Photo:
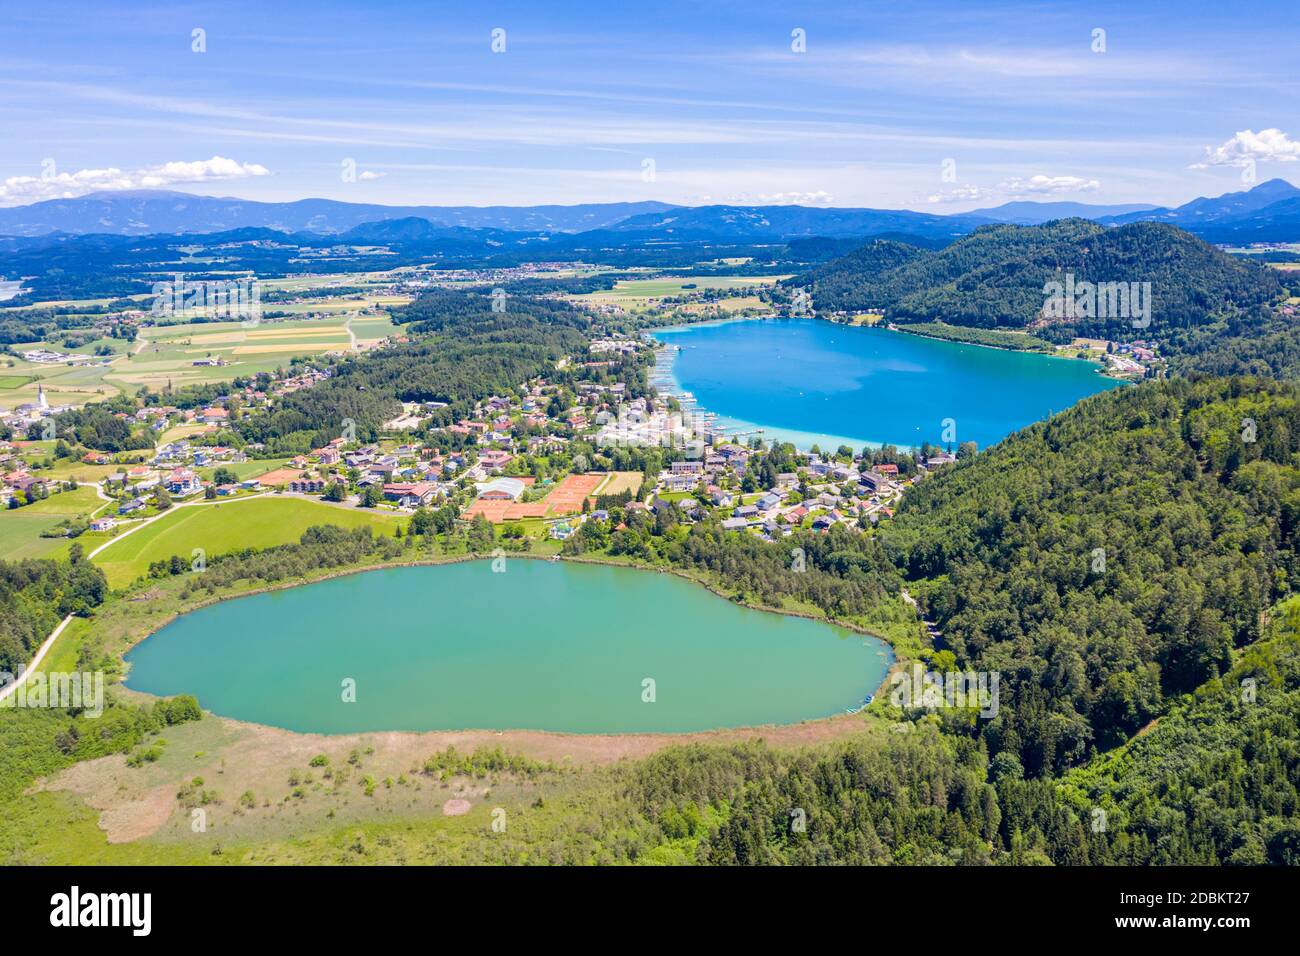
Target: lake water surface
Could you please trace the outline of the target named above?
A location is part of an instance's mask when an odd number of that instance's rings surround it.
[[[1096,364],[1079,360],[955,343],[877,328],[844,326],[813,319],[771,319],[721,322],[656,330],[653,337],[681,348],[672,367],[676,386],[693,394],[702,410],[717,413],[724,428],[763,428],[766,440],[792,441],[797,447],[880,444],[914,447],[924,442],[945,445],[945,419],[953,419],[956,441],[974,441],[982,448],[1087,396],[1123,384],[1098,374]]]
[[[490,561],[378,570],[220,603],[178,618],[129,652],[129,688],[161,695],[191,693],[217,714],[302,732],[335,733],[388,730],[527,729],[588,733],[675,732],[798,721],[841,713],[877,690],[892,659],[884,643],[815,621],[746,609],[672,575],[607,566],[508,558],[504,573],[493,573]],[[356,681],[356,703],[343,702],[343,680]],[[654,681],[654,702],[644,702],[646,678]]]

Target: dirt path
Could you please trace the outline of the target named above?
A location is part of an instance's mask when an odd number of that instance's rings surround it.
[[[0,687],[0,700],[3,700],[16,692],[18,688],[24,684],[29,676],[33,673],[60,635],[73,619],[74,615],[67,615],[38,649],[35,655],[23,672],[17,679]]]

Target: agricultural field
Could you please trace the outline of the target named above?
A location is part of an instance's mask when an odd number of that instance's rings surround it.
[[[723,298],[713,302],[690,303],[678,306],[684,312],[695,314],[700,314],[719,311],[729,313],[741,312],[745,310],[771,308],[759,296],[738,296]]]
[[[571,296],[575,302],[590,305],[616,305],[625,308],[642,308],[666,297],[672,297],[712,289],[733,289],[756,288],[773,284],[785,276],[687,276],[679,278],[663,278],[618,280],[613,289]]]
[[[346,528],[370,526],[378,533],[391,535],[404,520],[392,514],[334,505],[307,499],[267,495],[240,500],[177,506],[150,524],[113,541],[93,558],[104,571],[111,587],[120,588],[147,572],[152,562],[180,554],[188,561],[194,549],[202,549],[209,558],[245,548],[264,548],[297,541],[305,530],[314,525],[331,524]]]
[[[388,309],[410,301],[406,296],[377,295],[364,297],[351,296],[298,303],[263,303],[264,312],[281,312],[302,318],[266,319],[250,328],[239,322],[208,322],[142,326],[134,344],[123,339],[101,338],[75,349],[67,349],[59,339],[15,345],[15,351],[45,348],[78,356],[73,361],[53,365],[27,362],[17,357],[6,357],[0,367],[0,410],[36,401],[39,384],[51,405],[79,405],[137,391],[140,387],[156,390],[166,387],[227,381],[239,376],[276,371],[293,358],[369,348],[395,332]],[[194,365],[196,361],[220,359],[223,365]],[[93,354],[106,345],[113,353],[102,357]]]

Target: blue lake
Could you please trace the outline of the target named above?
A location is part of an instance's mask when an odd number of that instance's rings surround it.
[[[655,339],[680,347],[672,369],[676,387],[693,393],[701,410],[716,413],[723,428],[763,428],[765,440],[790,441],[805,449],[815,442],[825,447],[891,444],[912,448],[926,441],[944,445],[945,419],[954,420],[956,442],[973,441],[982,449],[1021,428],[1065,409],[1083,397],[1123,384],[1098,374],[1098,365],[1085,361],[948,342],[885,329],[843,326],[813,319],[770,319],[733,321],[654,330]]]
[[[679,732],[796,722],[843,713],[877,690],[894,658],[882,641],[817,621],[744,608],[674,576],[618,567],[509,558],[501,574],[487,560],[439,566],[387,568],[219,603],[177,618],[127,653],[129,688],[159,695],[193,693],[204,707],[222,715],[302,732],[339,733],[386,730],[531,729],[580,733]],[[351,681],[356,694],[345,700],[342,682]]]

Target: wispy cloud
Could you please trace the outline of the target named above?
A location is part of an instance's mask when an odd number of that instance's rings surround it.
[[[927,202],[934,204],[965,203],[982,201],[992,197],[995,192],[991,188],[966,184],[962,184],[927,196]]]
[[[999,184],[999,189],[1013,195],[1057,195],[1086,192],[1094,192],[1102,188],[1099,180],[1075,176],[1049,176],[1040,174],[1025,178],[1014,177]]]

